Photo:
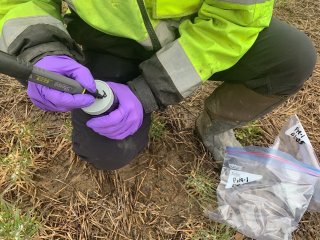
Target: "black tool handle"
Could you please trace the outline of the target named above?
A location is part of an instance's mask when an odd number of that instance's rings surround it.
[[[24,62],[14,56],[13,56],[1,51],[0,54],[0,72],[10,76],[16,78],[20,81],[26,84],[28,80],[29,81],[37,83],[48,87],[57,90],[65,92],[72,94],[84,93],[85,89],[77,82],[72,79],[58,74],[35,67],[29,62]]]
[[[31,74],[32,70],[33,67],[32,67],[31,63],[29,63],[23,62],[15,57],[4,52],[0,51],[0,73],[2,73],[18,79],[18,80],[23,81],[26,83]]]
[[[34,82],[53,89],[72,94],[77,94],[84,93],[85,89],[76,81],[70,78],[42,69],[33,66],[32,73],[30,77],[29,76],[29,81]]]
[[[17,79],[26,86],[28,81],[34,82],[53,89],[73,94],[87,93],[97,98],[103,98],[104,96],[97,91],[93,93],[87,91],[76,81],[70,78],[33,66],[30,62],[24,62],[14,56],[8,54],[0,50],[0,73],[8,75]]]

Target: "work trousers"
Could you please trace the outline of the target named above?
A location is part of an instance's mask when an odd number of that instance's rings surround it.
[[[312,73],[316,60],[316,52],[310,39],[303,33],[283,22],[273,18],[269,27],[263,30],[250,50],[232,68],[214,74],[210,79],[224,82],[220,87],[220,99],[224,94],[228,95],[229,86],[239,86],[239,93],[245,88],[263,96],[290,96],[299,90]],[[150,114],[145,114],[142,126],[136,133],[123,140],[115,140],[109,139],[96,133],[86,126],[86,122],[93,117],[78,109],[72,111],[72,119],[73,129],[72,138],[74,151],[81,159],[92,164],[98,169],[113,170],[123,167],[136,157],[148,144],[148,134],[151,123]],[[141,53],[140,48],[136,58],[127,58],[122,54],[117,54],[115,49],[122,49],[118,44],[116,48],[101,49],[104,44],[102,35],[96,38],[98,42],[80,39],[76,29],[72,29],[72,25],[68,29],[72,37],[83,45],[86,59],[85,65],[89,68],[95,79],[125,83],[140,75],[139,64],[150,56],[150,52]],[[229,103],[227,109],[232,112],[232,106],[237,107],[237,92],[233,97],[228,99]],[[217,98],[214,92],[204,104],[209,105]],[[255,103],[251,102],[246,106],[247,112],[255,107]],[[75,24],[82,28],[82,34],[87,35],[83,30],[91,27]],[[134,49],[128,48],[124,41],[123,47],[134,53]],[[95,32],[90,35],[100,34],[93,29],[89,30]],[[210,110],[210,106],[204,107]],[[237,117],[233,115],[235,122]],[[106,41],[111,38],[105,37]]]

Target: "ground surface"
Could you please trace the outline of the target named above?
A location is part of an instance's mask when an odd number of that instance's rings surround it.
[[[0,231],[0,238],[7,239],[26,239],[28,234],[33,235],[32,239],[197,239],[245,239],[242,235],[235,233],[232,229],[210,221],[203,215],[203,208],[210,204],[215,206],[215,189],[219,181],[220,165],[212,160],[212,157],[194,135],[194,120],[202,108],[203,99],[216,87],[215,83],[207,83],[189,99],[176,106],[167,108],[166,112],[155,114],[148,148],[130,165],[118,171],[98,171],[78,159],[72,152],[70,138],[71,126],[68,114],[56,114],[40,112],[28,102],[24,89],[3,74],[0,78],[0,160],[0,224],[3,219],[10,219],[2,212],[16,216],[16,226],[11,222],[5,225],[9,230],[5,233]],[[285,120],[292,114],[297,114],[302,122],[317,153],[320,157],[320,65],[318,64],[313,75],[301,91],[290,99],[278,109],[243,131],[253,144],[264,146],[271,144]],[[320,1],[305,0],[305,1],[280,1],[275,13],[278,17],[292,23],[311,37],[320,51]],[[306,213],[294,235],[294,239],[320,239],[320,214]]]

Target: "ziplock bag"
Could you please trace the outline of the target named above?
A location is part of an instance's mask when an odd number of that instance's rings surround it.
[[[217,190],[218,204],[218,208],[213,211],[206,210],[208,217],[216,221],[229,224],[245,235],[252,238],[262,240],[284,240],[291,239],[291,234],[296,228],[300,220],[307,208],[314,192],[314,186],[320,174],[320,170],[296,160],[291,155],[274,149],[253,146],[251,147],[237,148],[227,147],[224,163],[221,174],[221,180]]]
[[[286,123],[282,128],[279,134],[276,138],[272,148],[285,152],[291,155],[296,159],[302,162],[309,164],[318,169],[320,169],[319,162],[313,148],[307,135],[299,119],[296,115],[292,115]],[[310,202],[308,209],[309,211],[313,211],[320,212],[320,177],[316,185],[315,184],[315,189],[314,194]]]

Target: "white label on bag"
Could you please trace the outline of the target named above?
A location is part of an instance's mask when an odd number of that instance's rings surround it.
[[[255,181],[260,180],[264,177],[263,176],[246,172],[234,170],[230,170],[228,179],[227,183],[225,187],[226,189],[231,188],[235,186],[237,186]]]
[[[311,145],[309,138],[308,138],[306,133],[300,122],[297,123],[297,124],[285,131],[285,134],[289,136],[294,139],[297,143],[302,144],[306,143]]]

